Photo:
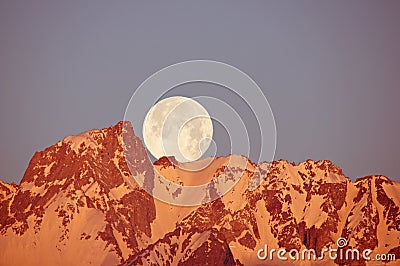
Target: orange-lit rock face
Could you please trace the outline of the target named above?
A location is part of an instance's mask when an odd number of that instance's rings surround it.
[[[40,238],[51,239],[54,243],[53,250],[61,263],[65,253],[71,252],[76,249],[93,249],[93,243],[102,242],[97,250],[100,254],[104,248],[109,252],[114,254],[115,261],[122,261],[123,257],[139,250],[138,238],[151,238],[150,224],[155,218],[155,210],[153,198],[136,185],[128,168],[124,157],[121,140],[123,124],[119,123],[115,126],[100,130],[94,130],[67,138],[41,152],[35,153],[19,186],[11,200],[5,200],[0,207],[1,218],[0,229],[4,236],[9,236],[13,234],[23,237],[32,231]],[[132,132],[125,132],[132,135],[131,151],[140,163],[135,164],[136,174],[144,174],[150,182],[153,177],[152,166],[140,141]],[[27,248],[33,249],[32,254],[43,252],[50,252],[45,250],[40,250],[40,244],[33,240],[27,242]],[[105,256],[93,256],[86,261],[96,263],[105,260]]]
[[[267,244],[272,248],[298,249],[312,248],[318,251],[327,246],[335,246],[336,239],[341,236],[349,240],[348,247],[363,249],[368,248],[380,253],[394,253],[400,259],[400,185],[381,176],[366,177],[353,182],[343,175],[342,170],[329,161],[316,161],[308,160],[297,165],[282,160],[269,163],[255,164],[240,156],[233,159],[246,161],[244,170],[227,163],[233,156],[206,159],[208,166],[199,171],[189,171],[190,167],[195,168],[204,162],[184,163],[184,170],[171,158],[162,157],[152,165],[140,140],[135,136],[131,127],[120,124],[101,130],[94,130],[70,137],[34,155],[19,186],[0,183],[0,265],[75,265],[104,264],[200,265],[206,262],[215,265],[254,265],[262,263],[257,259],[257,250]],[[138,185],[133,177],[139,175],[144,178],[144,186],[151,190],[161,174],[173,182],[191,186],[205,183],[222,174],[228,180],[237,172],[243,173],[242,179],[228,193],[213,201],[199,206],[187,207],[173,206],[154,199]],[[253,179],[261,180],[261,184],[252,191],[248,189]],[[124,155],[128,157],[132,165],[128,166]],[[122,143],[123,133],[125,148],[125,155]]]

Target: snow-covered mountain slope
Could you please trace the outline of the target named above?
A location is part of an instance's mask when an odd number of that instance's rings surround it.
[[[400,259],[400,184],[381,176],[364,177],[354,182],[344,176],[342,170],[329,161],[316,161],[308,160],[297,165],[283,160],[256,164],[239,155],[205,159],[197,162],[180,164],[172,158],[163,157],[152,165],[141,142],[134,134],[131,125],[120,122],[115,126],[100,130],[93,130],[69,137],[33,156],[20,185],[10,185],[0,182],[0,265],[241,265],[276,265],[282,261],[262,261],[257,258],[257,251],[265,246],[276,249],[314,249],[318,252],[327,247],[337,248],[336,241],[340,236],[348,240],[348,247],[361,249],[370,248],[375,253],[393,253]],[[152,197],[135,182],[134,175],[152,190],[166,189],[176,197],[198,197],[202,205],[185,207],[169,204]],[[167,184],[164,179],[180,184],[196,186],[213,181],[201,194],[184,195]],[[320,265],[345,263],[374,265],[373,261],[337,261],[325,259]],[[221,197],[211,202],[207,200],[213,195],[221,195],[225,186],[236,181],[236,185]],[[129,168],[124,156],[122,140],[123,133],[126,155],[132,163]],[[300,265],[312,265],[317,262],[296,262]]]
[[[120,123],[115,126],[101,130],[94,130],[66,138],[55,145],[35,154],[32,159],[18,189],[12,192],[12,198],[0,206],[0,265],[116,265],[145,246],[151,236],[150,223],[155,219],[155,207],[151,196],[138,187],[134,181],[125,161],[121,143],[123,125]],[[145,175],[145,178],[153,178],[152,166],[142,145],[132,132],[124,132],[132,136],[132,150],[139,161],[135,175]]]
[[[0,180],[0,201],[6,200],[6,199],[14,194],[18,187],[16,184],[10,184],[4,183],[4,182]]]
[[[348,247],[363,250],[367,248],[372,249],[374,254],[379,253],[383,254],[392,253],[399,259],[400,233],[399,224],[400,220],[399,203],[400,187],[398,183],[393,182],[382,176],[367,177],[354,183],[344,175],[340,169],[329,161],[316,161],[308,160],[298,165],[281,160],[271,163],[253,164],[249,161],[238,184],[224,196],[214,201],[198,207],[183,219],[177,219],[176,229],[168,233],[155,244],[148,247],[128,260],[130,263],[160,261],[166,258],[181,258],[186,250],[178,247],[169,253],[165,243],[182,243],[197,233],[216,230],[223,235],[236,264],[253,265],[273,265],[285,263],[281,261],[259,261],[256,252],[266,244],[273,249],[284,248],[288,251],[292,249],[302,250],[307,249],[314,249],[317,253],[328,247],[337,248],[336,241],[341,236],[348,240]],[[170,173],[175,172],[173,164],[164,163],[162,171]],[[318,263],[325,265],[340,263],[325,256],[324,260]],[[261,185],[252,191],[248,189],[256,179],[261,179]],[[238,169],[225,169],[222,175],[229,175]],[[297,263],[304,265],[314,265],[319,262],[305,261]],[[178,265],[180,260],[170,259],[171,265]],[[176,217],[174,210],[169,209],[170,217]],[[366,264],[363,260],[354,263]],[[155,167],[160,167],[158,161]],[[369,264],[374,265],[372,260]]]
[[[195,229],[187,232],[178,227],[174,231],[169,233],[155,243],[151,245],[142,252],[138,253],[130,259],[127,265],[213,265],[236,265],[241,263],[234,259],[227,242],[223,234],[214,228],[204,231]]]

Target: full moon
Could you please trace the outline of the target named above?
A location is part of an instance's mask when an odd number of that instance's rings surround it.
[[[179,96],[174,96],[162,100],[155,104],[149,111],[144,119],[143,128],[143,136],[146,147],[154,157],[159,158],[163,156],[174,156],[177,161],[184,162],[193,161],[199,159],[208,148],[211,142],[213,134],[213,127],[211,119],[206,109],[198,102],[190,98]]]

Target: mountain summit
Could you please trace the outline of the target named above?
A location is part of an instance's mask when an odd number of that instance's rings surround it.
[[[0,182],[0,265],[243,265],[275,265],[286,261],[259,260],[256,253],[266,245],[272,249],[315,249],[319,256],[321,250],[331,246],[337,248],[336,240],[341,237],[347,240],[346,248],[371,249],[373,253],[394,254],[400,259],[400,184],[382,176],[368,176],[353,182],[342,174],[342,170],[329,161],[316,161],[308,160],[297,165],[283,160],[256,164],[239,155],[207,159],[211,162],[203,169],[195,172],[179,169],[179,163],[165,157],[152,164],[139,138],[135,136],[131,125],[127,122],[120,122],[114,126],[100,130],[94,130],[68,137],[43,151],[35,153],[19,185],[11,185]],[[228,180],[239,173],[243,176],[229,192],[213,201],[197,206],[178,206],[169,204],[152,197],[137,184],[134,177],[138,177],[151,190],[164,185],[161,176],[176,183],[193,186],[200,182],[207,182],[219,176]],[[326,257],[321,264],[336,264],[373,265],[374,261],[358,261],[330,260]],[[200,162],[185,163],[185,168],[189,169]],[[129,157],[130,166],[126,163],[125,155]],[[302,261],[302,266],[314,263]],[[128,141],[122,142],[123,133]]]

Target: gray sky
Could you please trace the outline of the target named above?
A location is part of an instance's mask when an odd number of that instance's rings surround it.
[[[171,64],[192,59],[210,59],[228,63],[246,72],[259,84],[269,101],[276,120],[278,141],[275,158],[298,162],[307,159],[330,159],[344,170],[345,174],[352,178],[372,174],[383,174],[400,182],[399,140],[400,132],[400,106],[398,102],[400,94],[400,1],[293,1],[215,2],[138,3],[131,1],[4,1],[0,1],[0,121],[1,125],[0,158],[0,177],[7,182],[19,182],[32,155],[69,135],[93,128],[103,128],[122,120],[126,106],[134,90],[152,73]]]

